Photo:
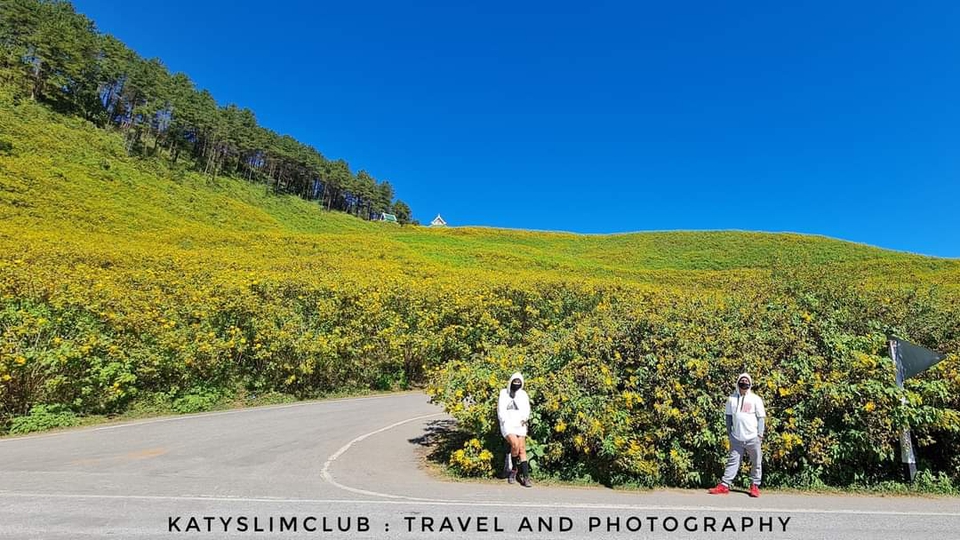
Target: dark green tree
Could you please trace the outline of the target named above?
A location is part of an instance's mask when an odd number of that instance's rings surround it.
[[[412,212],[409,206],[405,202],[398,200],[392,204],[392,213],[396,216],[398,221],[403,225],[411,223]]]
[[[394,190],[389,182],[379,182],[364,169],[354,175],[345,160],[328,160],[316,149],[287,135],[282,135],[258,125],[254,111],[231,104],[221,107],[207,90],[198,90],[186,74],[171,74],[159,59],[144,59],[113,36],[99,33],[92,22],[63,0],[0,0],[0,82],[16,87],[19,96],[45,103],[63,113],[78,115],[124,135],[129,153],[150,156],[164,156],[176,164],[183,156],[199,170],[214,177],[225,173],[270,185],[274,191],[317,200],[326,208],[349,212],[366,219],[399,208],[409,216],[409,207],[393,202]]]

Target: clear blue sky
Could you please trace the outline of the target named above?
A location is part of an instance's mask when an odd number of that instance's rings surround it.
[[[441,213],[452,224],[596,232],[685,229],[737,229],[813,233],[925,254],[960,257],[960,2],[608,2],[385,2],[76,0],[77,9],[146,57],[160,57],[172,71],[183,71],[222,102],[252,108],[263,125],[301,140],[393,184],[421,222]]]

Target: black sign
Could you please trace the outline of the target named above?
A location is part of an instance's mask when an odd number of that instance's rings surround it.
[[[895,351],[897,356],[894,360],[898,363],[898,368],[902,366],[904,380],[912,377],[928,369],[945,358],[947,356],[937,352],[908,342],[896,337],[891,337],[896,343]]]

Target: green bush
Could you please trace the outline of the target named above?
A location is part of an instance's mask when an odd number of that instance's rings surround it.
[[[483,447],[479,440],[475,439],[471,439],[464,444],[463,447],[452,452],[449,460],[449,464],[451,468],[456,474],[467,477],[488,476],[494,471],[491,462],[494,456],[493,453]]]
[[[9,429],[9,433],[18,435],[57,428],[70,427],[78,424],[79,420],[73,413],[59,406],[53,405],[49,406],[45,405],[37,405],[31,409],[30,414],[13,418]]]
[[[886,331],[941,350],[956,351],[960,341],[957,302],[934,291],[898,290],[872,291],[832,275],[777,274],[767,282],[714,294],[638,294],[611,289],[596,307],[574,318],[575,324],[559,324],[530,334],[528,342],[445,364],[435,371],[429,393],[488,449],[502,446],[496,422],[496,397],[511,372],[522,370],[534,405],[529,443],[538,450],[540,471],[568,480],[588,478],[612,485],[703,487],[717,481],[728,448],[722,410],[738,373],[748,370],[756,380],[755,390],[766,402],[768,414],[764,469],[766,485],[800,487],[873,485],[899,477],[898,433],[909,425],[917,437],[920,458],[932,472],[956,484],[960,476],[956,449],[960,443],[960,357],[954,354],[933,369],[909,382],[903,392],[895,386],[893,365],[887,356]]]
[[[172,407],[175,412],[183,414],[194,413],[208,411],[219,403],[221,399],[221,394],[217,391],[213,389],[203,388],[198,388],[190,391],[173,401]]]

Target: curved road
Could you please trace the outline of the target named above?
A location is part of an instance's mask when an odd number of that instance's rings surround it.
[[[420,393],[406,393],[374,397],[305,403],[157,419],[35,436],[0,440],[0,538],[174,538],[182,536],[209,538],[506,538],[688,538],[749,537],[813,539],[960,538],[960,499],[766,494],[756,501],[739,492],[721,498],[691,491],[625,492],[599,488],[521,487],[504,483],[448,482],[430,476],[419,467],[421,438],[446,417]]]

